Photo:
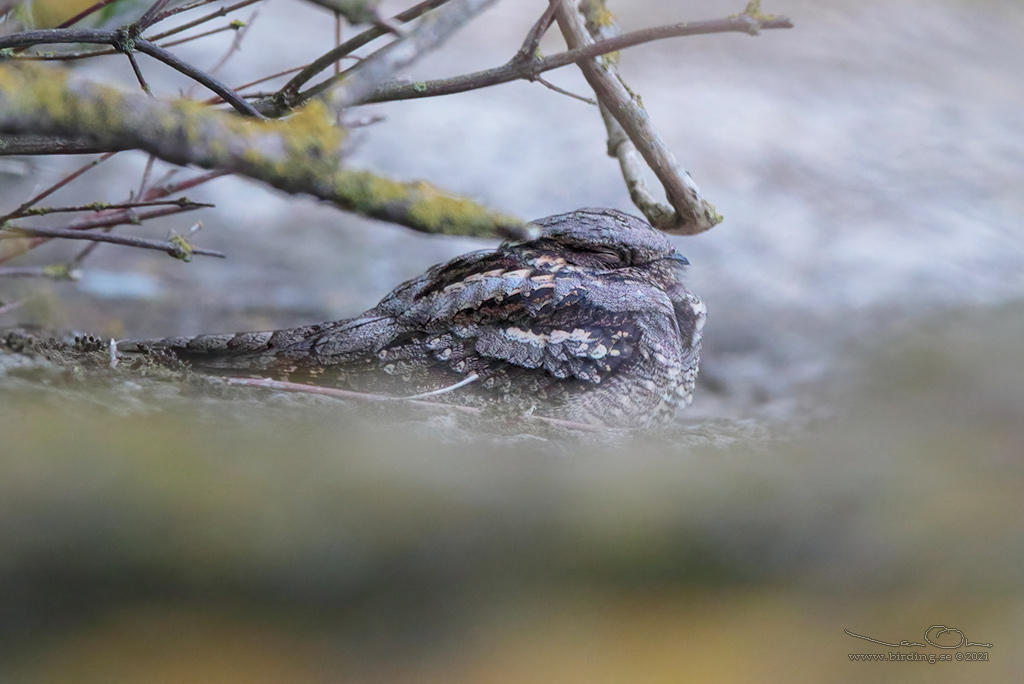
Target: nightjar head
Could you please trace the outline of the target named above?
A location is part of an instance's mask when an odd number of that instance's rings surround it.
[[[666,235],[649,225],[646,221],[614,209],[588,208],[572,212],[551,216],[536,220],[532,223],[540,228],[540,236],[532,242],[542,247],[565,253],[567,260],[575,262],[579,266],[614,269],[642,266],[666,259],[672,260],[676,266],[688,264],[684,257],[676,252]]]

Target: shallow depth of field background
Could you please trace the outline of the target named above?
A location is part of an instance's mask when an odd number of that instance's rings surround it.
[[[764,10],[791,16],[794,30],[673,40],[627,50],[621,67],[665,137],[726,221],[705,235],[676,241],[692,263],[690,283],[709,305],[702,381],[693,407],[669,430],[653,434],[573,435],[514,425],[472,425],[441,415],[350,407],[312,398],[220,395],[153,382],[80,381],[7,359],[0,363],[0,680],[21,682],[602,681],[1014,681],[1023,675],[1024,451],[1024,81],[1024,11],[1016,0],[766,0]],[[0,282],[0,300],[33,299],[0,319],[0,327],[31,323],[121,338],[280,327],[354,315],[427,266],[487,243],[422,236],[227,178],[188,196],[215,203],[196,242],[231,255],[184,264],[163,256],[104,246],[88,261],[80,283]],[[584,206],[630,207],[595,109],[534,84],[516,83],[458,96],[367,108],[386,120],[358,131],[351,163],[411,180],[420,177],[528,219]],[[243,49],[221,76],[234,84],[307,60],[327,49],[333,28],[320,11],[289,0],[273,0],[263,8]],[[545,3],[505,0],[408,74],[423,79],[497,65],[510,57]],[[848,654],[941,650],[888,647],[852,638],[844,630],[887,642],[916,641],[939,623],[987,644],[988,662],[851,662]],[[123,199],[137,182],[146,157],[123,153],[59,196],[67,203]],[[612,2],[625,29],[739,12],[743,2]],[[86,159],[0,159],[0,206],[9,207]],[[132,82],[125,60],[81,65],[98,79]],[[167,95],[189,86],[144,60],[150,84]],[[215,60],[224,46],[194,43],[179,53],[201,65]],[[18,263],[52,263],[75,250],[57,244]],[[562,87],[584,92],[583,78],[568,68],[550,75]],[[137,230],[187,230],[194,216]]]

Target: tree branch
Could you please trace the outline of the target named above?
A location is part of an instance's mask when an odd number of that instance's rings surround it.
[[[161,61],[210,89],[241,113],[257,118],[262,118],[262,114],[225,84],[201,70],[181,60],[168,51],[143,38],[133,37],[131,27],[124,27],[111,31],[84,29],[53,29],[23,32],[0,37],[0,49],[24,47],[29,47],[40,44],[58,44],[79,43],[112,45],[118,51],[129,53],[136,50]]]
[[[52,265],[48,266],[12,267],[0,267],[0,277],[29,278],[45,278],[55,280],[78,280],[80,273],[63,265]],[[0,313],[4,312],[5,308],[0,306]]]
[[[380,84],[393,77],[396,72],[418,60],[424,54],[437,48],[474,16],[488,7],[496,0],[452,0],[444,6],[426,16],[408,33],[329,81],[335,86],[339,80],[344,79],[343,85],[332,88],[328,101],[333,112],[338,113],[350,106],[362,103]]]
[[[243,0],[233,5],[221,7],[217,10],[195,20],[178,26],[158,34],[148,36],[147,39],[153,42],[184,31],[212,20],[226,15],[237,10],[263,0]],[[157,15],[153,23],[157,23],[173,15],[213,2],[215,0],[203,0],[202,2],[192,3],[188,5],[184,5],[167,10]]]
[[[515,58],[522,61],[532,61],[537,59],[537,51],[540,43],[543,37],[549,29],[554,21],[555,13],[558,6],[558,0],[549,0],[548,6],[544,12],[531,28],[523,42]]]
[[[635,31],[530,62],[515,59],[498,67],[449,78],[409,83],[391,82],[383,84],[360,103],[372,103],[440,96],[473,90],[518,80],[532,80],[536,75],[571,64],[646,43],[670,38],[733,32],[754,35],[765,29],[793,28],[793,24],[788,18],[779,16],[754,17],[745,14],[722,19],[680,23]],[[304,101],[322,91],[323,84],[318,84],[301,94],[300,100]]]
[[[0,156],[24,156],[104,153],[129,148],[125,147],[120,148],[107,145],[100,145],[96,141],[85,138],[73,138],[58,136],[27,134],[29,135],[0,135]]]
[[[88,231],[99,228],[108,229],[122,225],[138,225],[149,219],[178,214],[192,209],[173,206],[136,212],[132,210],[116,210],[104,213],[100,215],[76,220],[67,227],[56,230],[88,234]],[[5,263],[45,243],[54,238],[62,237],[64,235],[34,235],[25,239],[15,240],[16,236],[9,237],[10,242],[3,244],[0,250],[0,263]],[[11,230],[18,230],[18,227],[11,227]]]
[[[0,224],[3,224],[11,218],[28,209],[68,184],[111,158],[115,153],[109,152],[73,171],[24,202],[19,207],[13,211],[0,217]]]
[[[389,32],[383,27],[374,26],[332,49],[305,67],[280,89],[277,95],[283,98],[285,107],[290,109],[298,105],[298,101],[293,101],[302,86],[314,77],[354,51]],[[445,3],[450,0],[426,0],[403,12],[396,15],[391,21],[395,23],[406,23]]]
[[[662,230],[692,235],[709,229],[722,220],[713,206],[705,200],[690,176],[680,165],[663,140],[644,109],[638,106],[635,97],[624,84],[613,65],[592,60],[579,61],[578,65],[597,96],[608,128],[610,141],[618,143],[611,152],[617,156],[621,151],[620,163],[634,202],[651,222]],[[581,17],[569,0],[561,0],[555,16],[569,47],[576,48],[594,43]],[[651,168],[665,190],[672,208],[660,206],[645,186],[631,150],[623,147],[622,131]]]
[[[172,206],[162,207],[140,211],[133,207],[126,209],[105,209],[99,215],[80,217],[66,226],[67,230],[88,230],[100,228],[107,230],[117,226],[127,224],[138,225],[149,219],[178,214],[198,208],[192,202],[183,207],[176,200]],[[225,172],[214,171],[175,182],[152,187],[139,195],[141,202],[150,202],[188,190],[225,175]],[[21,205],[18,209],[0,218],[1,224],[35,204],[100,163],[111,157],[115,153],[110,153],[80,168]],[[0,263],[4,263],[50,240],[45,237],[34,237],[5,245],[0,251]],[[80,261],[82,254],[73,261]]]
[[[177,235],[168,240],[156,240],[101,232],[29,227],[18,227],[0,229],[0,240],[25,237],[69,239],[108,243],[160,251],[164,252],[173,257],[185,261],[190,261],[192,255],[200,255],[227,258],[223,252],[193,247]]]
[[[66,28],[72,26],[76,23],[116,1],[117,0],[100,0],[57,26],[56,28]]]
[[[140,149],[172,163],[228,171],[259,180],[290,193],[304,193],[333,202],[344,209],[425,232],[467,235],[521,237],[523,221],[488,210],[469,199],[452,196],[425,182],[401,183],[366,172],[343,168],[341,154],[344,132],[334,126],[325,107],[315,101],[285,121],[256,121],[208,108],[187,100],[165,101],[68,78],[66,73],[30,65],[0,65],[0,133],[24,133],[93,138],[98,144]]]
[[[144,201],[110,204],[100,202],[85,205],[62,207],[42,207],[20,210],[6,216],[7,220],[29,216],[41,216],[59,213],[98,212],[121,209],[135,209],[144,207],[165,206],[173,206],[190,209],[205,208],[211,208],[216,205],[194,202],[185,198],[180,198],[173,200],[164,200]]]

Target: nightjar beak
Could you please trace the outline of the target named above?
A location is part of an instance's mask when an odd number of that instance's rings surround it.
[[[688,266],[690,263],[684,255],[674,252],[667,256],[662,258],[662,260],[672,260],[676,262],[680,265]]]

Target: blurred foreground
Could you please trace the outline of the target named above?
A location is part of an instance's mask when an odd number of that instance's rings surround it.
[[[686,427],[662,434],[530,434],[529,426],[463,425],[448,417],[383,414],[312,398],[253,393],[221,397],[155,380],[87,379],[6,362],[0,397],[0,645],[0,680],[20,682],[610,681],[1016,681],[1024,672],[1022,609],[1024,404],[1024,308],[1016,306],[943,318],[876,356],[853,391],[835,399],[835,418],[817,423],[806,436],[783,440],[739,422]],[[892,648],[849,637],[843,629],[884,642],[920,641],[928,626],[942,624],[992,648]],[[849,653],[985,651],[989,662],[850,662]]]

